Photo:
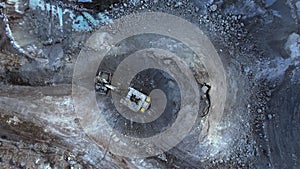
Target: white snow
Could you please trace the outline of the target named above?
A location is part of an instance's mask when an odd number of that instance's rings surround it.
[[[266,79],[270,81],[279,80],[277,79],[282,79],[285,73],[289,66],[293,66],[298,67],[300,62],[300,37],[297,33],[294,33],[290,34],[286,43],[285,43],[284,47],[286,51],[289,55],[291,57],[287,58],[283,58],[278,56],[271,60],[263,63],[259,62],[257,63],[259,68],[259,70],[255,76],[256,80],[262,79]],[[292,81],[297,79],[292,79]],[[295,71],[292,72],[295,74]]]
[[[300,57],[300,36],[298,34],[294,33],[290,34],[292,35],[289,35],[288,39],[285,45],[285,50],[289,53],[291,58],[294,59],[298,57]]]
[[[273,60],[262,63],[258,63],[260,69],[258,73],[255,76],[256,79],[266,79],[270,81],[272,81],[282,77],[289,66],[290,64],[291,66],[291,60],[289,59],[284,59],[280,57],[277,57],[273,59]]]

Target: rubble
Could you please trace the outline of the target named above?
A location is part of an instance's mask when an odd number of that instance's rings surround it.
[[[9,85],[1,86],[0,103],[1,115],[0,166],[6,168],[10,167],[45,168],[65,167],[74,168],[99,168],[104,166],[108,168],[174,168],[193,167],[216,168],[266,168],[291,168],[299,166],[300,149],[297,143],[299,139],[299,85],[300,81],[299,28],[295,23],[299,22],[299,2],[289,0],[286,5],[283,1],[269,0],[255,1],[251,0],[246,2],[241,0],[233,1],[212,0],[198,1],[172,1],[168,0],[156,1],[142,1],[136,0],[110,4],[103,10],[95,7],[86,1],[51,2],[39,0],[30,0],[26,13],[18,2],[9,0],[0,4],[0,13],[5,35],[1,34],[0,46],[2,50],[0,54],[0,81]],[[201,128],[201,117],[186,139],[172,150],[158,156],[145,159],[131,159],[115,156],[102,147],[96,144],[81,131],[77,120],[72,112],[73,108],[70,92],[70,86],[58,86],[62,83],[71,84],[73,67],[77,56],[85,41],[92,32],[116,19],[131,12],[157,11],[170,13],[185,18],[202,29],[209,37],[216,48],[225,66],[229,84],[229,95],[225,114],[220,124],[208,138],[197,133],[202,130],[209,130],[209,128]],[[179,49],[183,48],[182,44],[163,38],[150,41],[151,45],[169,44],[170,49]],[[198,88],[204,93],[209,94],[209,87],[205,86]],[[130,47],[142,46],[144,41],[135,39],[138,43]],[[7,8],[16,12],[6,14]],[[203,144],[198,143],[205,139],[209,140]],[[204,72],[199,71],[199,75],[206,76]],[[17,85],[28,85],[33,87],[23,87]],[[13,46],[14,50],[6,46]],[[42,90],[40,86],[46,86]]]

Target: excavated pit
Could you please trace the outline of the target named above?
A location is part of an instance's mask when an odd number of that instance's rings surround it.
[[[173,1],[130,1],[122,3],[114,1],[109,1],[98,9],[99,2],[92,4],[84,3],[44,1],[48,5],[56,7],[53,11],[42,10],[41,6],[34,9],[27,4],[17,6],[13,0],[0,3],[1,28],[0,33],[0,78],[1,82],[0,107],[1,112],[0,167],[7,168],[11,167],[44,168],[48,167],[103,168],[228,168],[299,168],[299,104],[299,45],[299,5],[299,1],[241,1]],[[144,12],[149,10],[170,13],[185,19],[200,27],[214,44],[224,66],[228,85],[224,113],[221,117],[211,116],[209,109],[219,104],[218,99],[211,98],[211,92],[218,96],[218,92],[222,93],[223,88],[207,83],[213,78],[202,63],[196,69],[193,65],[189,65],[197,82],[201,94],[200,109],[196,122],[189,134],[175,148],[156,156],[145,158],[125,158],[113,155],[105,142],[96,144],[92,138],[86,136],[79,124],[80,120],[76,115],[70,86],[60,86],[60,83],[71,84],[74,66],[79,53],[89,36],[100,27],[125,15],[135,12]],[[187,58],[192,54],[187,47],[171,38],[151,34],[140,36],[135,36],[120,43],[118,57],[108,55],[99,67],[114,72],[121,60],[137,50],[150,47],[162,48]],[[127,126],[117,115],[111,116],[112,109],[117,114],[116,110],[111,102],[111,96],[96,96],[100,112],[106,116],[112,128],[129,135],[137,137],[145,137],[162,131],[172,123],[176,117],[176,112],[162,120],[164,124],[155,124],[152,134],[148,127],[137,131],[131,129],[130,122]],[[132,85],[146,92],[151,89],[148,82],[143,85],[136,75],[128,86]],[[210,123],[204,123],[210,118],[220,122],[215,127]],[[58,6],[65,10],[62,16],[63,25],[61,25]],[[110,134],[100,136],[112,140],[117,139]],[[148,77],[147,72],[141,72],[142,79]],[[166,94],[174,89],[166,86]],[[7,23],[10,27],[11,35],[7,30]],[[4,13],[9,23],[3,19]]]

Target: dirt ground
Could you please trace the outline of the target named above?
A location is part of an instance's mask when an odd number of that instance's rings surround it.
[[[300,168],[300,162],[300,79],[300,1],[294,0],[246,0],[225,1],[219,0],[186,0],[180,1],[164,0],[150,1],[146,0],[108,1],[102,3],[76,3],[76,1],[44,1],[51,6],[58,6],[67,11],[62,17],[63,23],[60,22],[60,17],[51,11],[43,10],[41,6],[33,7],[32,1],[9,1],[1,2],[0,9],[0,101],[0,168],[288,168]],[[184,18],[201,29],[214,45],[225,69],[227,81],[227,97],[224,111],[218,126],[204,128],[203,121],[213,116],[205,114],[206,107],[216,105],[218,101],[209,103],[209,91],[201,103],[202,111],[189,134],[174,148],[157,156],[142,158],[119,157],[109,152],[106,146],[97,144],[83,132],[75,111],[71,88],[74,65],[83,45],[93,32],[107,23],[128,14],[145,11],[164,12]],[[149,70],[135,77],[131,85],[147,93],[156,88],[166,91],[167,107],[173,107],[172,111],[165,111],[163,117],[146,127],[142,125],[125,126],[126,119],[118,120],[120,116],[112,104],[110,96],[97,95],[99,108],[104,103],[108,122],[122,133],[137,137],[147,137],[162,131],[171,125],[180,106],[176,85],[169,85],[173,80],[165,74]],[[120,44],[119,48],[126,49],[128,53],[123,53],[116,59],[108,56],[99,67],[114,72],[120,61],[130,53],[148,47],[162,47],[189,58],[191,54],[182,43],[166,37],[148,35],[134,37]],[[206,71],[196,70],[194,76],[203,77],[204,81],[210,78]],[[83,13],[88,12],[92,17],[101,16],[98,23]],[[203,130],[214,131],[212,135],[201,135]],[[74,21],[82,16],[89,22]],[[198,80],[200,92],[204,84]]]

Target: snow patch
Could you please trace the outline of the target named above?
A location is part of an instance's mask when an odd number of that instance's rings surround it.
[[[284,74],[287,69],[292,63],[290,59],[284,59],[280,57],[276,57],[275,59],[262,63],[258,62],[257,64],[258,64],[260,69],[258,73],[254,76],[257,80],[262,79],[266,79],[270,81],[277,80],[275,79],[282,78]]]
[[[230,147],[229,145],[232,141],[232,138],[230,137],[225,137],[227,136],[220,134],[222,133],[226,130],[225,127],[221,127],[217,128],[215,133],[214,134],[208,135],[208,143],[210,147],[211,152],[210,152],[209,156],[211,157],[215,157],[216,155],[216,154],[220,153]]]
[[[295,66],[296,68],[293,72],[293,74],[296,74],[296,69],[298,69],[300,62],[300,37],[297,33],[292,33],[288,38],[287,42],[285,43],[284,47],[286,51],[290,56],[290,57],[285,59],[281,57],[276,57],[272,60],[263,63],[259,62],[257,64],[259,68],[259,70],[255,76],[255,79],[259,80],[262,79],[266,79],[270,81],[278,80],[282,79],[286,71],[289,67],[290,66]],[[296,80],[297,79],[293,78],[292,77],[292,81]],[[293,77],[297,76],[293,75]]]
[[[298,34],[294,33],[290,34],[292,35],[289,35],[288,39],[284,47],[287,52],[288,53],[289,53],[291,58],[294,59],[298,57],[300,57],[300,36]]]
[[[83,15],[75,15],[74,12],[76,12],[77,7],[73,7],[76,8],[74,11],[68,9],[64,9],[65,4],[59,3],[57,6],[56,4],[52,5],[48,3],[46,3],[42,0],[30,0],[29,3],[29,7],[33,10],[40,9],[43,11],[57,11],[52,13],[52,15],[58,16],[59,22],[60,27],[62,28],[63,24],[63,15],[67,13],[71,13],[69,17],[73,20],[73,23],[72,28],[77,31],[90,31],[94,28],[98,28],[104,24],[111,23],[112,21],[109,17],[102,13],[98,13],[96,17],[93,16],[87,12],[82,11],[84,12],[80,13]]]

